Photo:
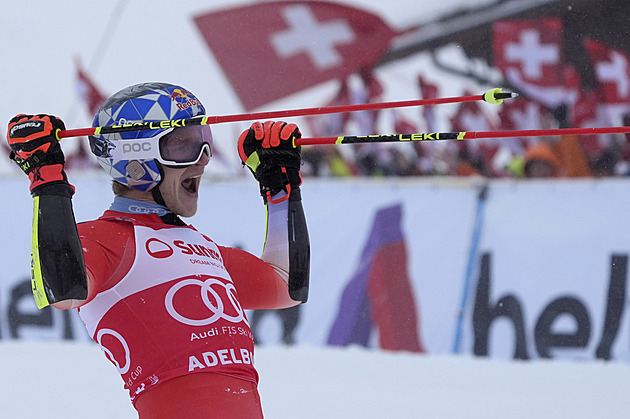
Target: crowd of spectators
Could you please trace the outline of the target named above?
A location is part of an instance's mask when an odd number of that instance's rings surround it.
[[[618,135],[562,136],[480,139],[461,141],[419,141],[410,143],[374,143],[339,146],[318,146],[304,147],[305,176],[480,176],[490,178],[595,177],[625,176],[630,174],[630,148],[627,135]],[[443,132],[510,130],[516,127],[501,123],[511,109],[507,100],[495,117],[501,122],[493,125],[488,115],[484,115],[480,105],[474,102],[462,103],[456,113],[451,116],[449,129],[438,130],[433,106],[423,106],[420,111],[415,123],[398,111],[387,110],[316,116],[308,119],[308,129],[313,136],[320,137],[371,133],[404,134],[423,132]],[[366,70],[360,74],[361,85],[353,90],[346,79],[341,82],[338,94],[324,106],[334,106],[363,103],[376,103],[382,101],[383,89],[372,73]],[[539,126],[519,127],[515,129],[549,129],[570,127],[567,108],[548,110],[536,105],[540,109]],[[418,76],[418,91],[422,98],[437,98],[438,88]],[[529,100],[521,98],[519,106]],[[382,125],[391,127],[383,132]]]
[[[330,145],[304,146],[302,152],[304,164],[302,172],[305,177],[399,177],[422,176],[479,176],[489,178],[613,177],[630,175],[630,134],[477,139],[460,141],[416,141],[409,143],[370,143],[338,146]],[[323,137],[334,137],[342,135],[387,134],[407,134],[425,132],[485,131],[519,129],[565,128],[570,126],[567,108],[548,110],[536,105],[540,111],[539,126],[516,126],[505,123],[513,110],[511,102],[505,101],[494,119],[500,122],[495,124],[476,101],[459,103],[457,111],[448,118],[451,125],[438,127],[435,106],[416,107],[416,118],[410,118],[400,110],[394,109],[339,113],[306,117],[299,123],[306,136]],[[351,79],[340,80],[338,92],[325,106],[336,106],[384,102],[384,88],[371,70],[365,69]],[[84,137],[67,155],[66,167],[70,170],[91,170],[99,167],[91,153]],[[438,87],[418,75],[416,92],[420,98],[429,99],[439,97]],[[519,99],[515,104],[524,112],[528,99]],[[9,151],[6,141],[1,141],[2,152],[8,155]],[[622,122],[625,127],[630,125],[630,115]],[[463,92],[465,96],[473,93]]]

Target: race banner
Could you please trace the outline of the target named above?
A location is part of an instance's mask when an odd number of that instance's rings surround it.
[[[294,344],[329,345],[331,336],[341,343],[358,344],[377,350],[421,350],[429,354],[450,354],[460,325],[459,354],[505,359],[613,359],[630,361],[630,312],[628,308],[628,258],[630,254],[629,179],[540,181],[493,181],[488,184],[482,227],[473,235],[479,185],[467,179],[363,180],[341,181],[305,178],[302,193],[312,248],[310,300],[301,307]],[[27,179],[3,179],[3,190],[14,197],[11,205],[1,207],[4,233],[0,246],[3,270],[0,285],[0,340],[89,340],[75,310],[36,309],[30,290],[29,259],[32,197],[27,193]],[[237,247],[259,255],[265,234],[265,213],[255,181],[203,182],[200,191],[199,213],[187,221],[221,245]],[[110,181],[105,178],[75,178],[70,174],[77,191],[73,199],[77,221],[98,218],[111,202]],[[261,345],[278,343],[282,334],[280,320],[272,316],[263,318],[254,333]],[[361,326],[367,334],[353,341],[339,324],[343,321]],[[470,252],[475,240],[477,252]],[[470,261],[473,274],[467,275]]]

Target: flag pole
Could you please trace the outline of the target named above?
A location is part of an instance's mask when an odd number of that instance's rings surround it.
[[[143,123],[135,123],[102,127],[95,127],[65,130],[58,132],[58,138],[63,138],[136,131],[179,127],[193,125],[206,125],[254,120],[270,119],[349,112],[394,108],[480,101],[484,101],[493,104],[501,104],[503,100],[517,97],[518,93],[510,92],[504,92],[499,88],[494,88],[480,95],[401,101],[363,104],[322,107],[298,109],[217,116],[199,117],[175,120]]]

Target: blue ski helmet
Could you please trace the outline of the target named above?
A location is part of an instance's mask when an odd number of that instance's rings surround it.
[[[205,109],[199,100],[189,91],[180,86],[159,82],[150,82],[133,85],[119,91],[106,100],[95,115],[92,126],[99,127],[132,123],[142,123],[195,117],[205,115]],[[119,158],[120,153],[113,152],[118,147],[122,147],[121,140],[149,138],[164,134],[165,129],[154,129],[119,133],[94,135],[89,137],[92,153],[96,155],[98,162],[114,181],[141,191],[149,191],[158,185],[162,179],[162,175],[159,162],[153,158],[142,159],[137,152],[133,160],[127,160]]]

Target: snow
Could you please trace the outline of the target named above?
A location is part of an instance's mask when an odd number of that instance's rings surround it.
[[[318,419],[447,418],[451,419],[534,418],[627,418],[630,405],[627,392],[630,382],[630,364],[617,362],[535,361],[502,361],[460,356],[433,356],[405,353],[382,352],[360,348],[319,348],[301,345],[288,347],[265,344],[256,348],[256,364],[261,376],[260,389],[265,417],[269,419]],[[5,341],[0,344],[0,395],[0,416],[4,418],[86,418],[133,418],[137,416],[129,401],[118,374],[95,344],[83,343],[25,342]]]

